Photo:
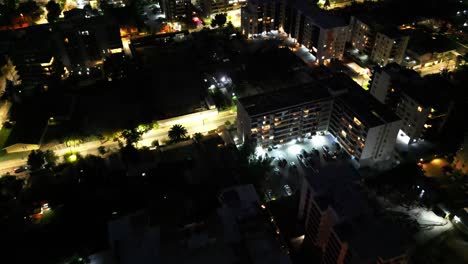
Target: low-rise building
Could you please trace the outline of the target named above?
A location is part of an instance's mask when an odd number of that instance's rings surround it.
[[[406,249],[410,240],[406,230],[392,222],[376,214],[362,188],[358,185],[359,175],[353,168],[347,165],[329,165],[321,169],[318,175],[311,177],[305,177],[302,184],[298,215],[299,221],[305,225],[305,241],[317,246],[322,252],[322,263],[407,263]]]

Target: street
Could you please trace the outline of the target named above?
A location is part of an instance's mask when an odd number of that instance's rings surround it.
[[[232,125],[235,121],[238,113],[231,111],[226,111],[224,112],[218,112],[218,114],[202,119],[192,119],[181,117],[179,123],[187,129],[188,135],[192,135],[196,133],[206,133],[215,130],[219,127],[224,125],[228,120]],[[59,144],[40,149],[44,151],[50,149],[54,151],[57,156],[61,157],[65,154],[71,152],[77,152],[84,156],[89,154],[98,155],[98,147],[103,146],[109,150],[116,150],[119,148],[118,143],[110,140],[102,144],[99,140],[86,142],[73,147],[69,147],[64,144]],[[144,134],[138,143],[138,147],[151,146],[153,141],[158,140],[162,145],[168,138],[168,133],[172,126],[162,126],[157,129],[154,129]],[[23,157],[19,157],[8,160],[0,161],[0,175],[4,175],[8,172],[12,173],[14,169],[20,166],[26,165],[27,159],[26,155]],[[174,122],[176,122],[178,118],[173,118]]]

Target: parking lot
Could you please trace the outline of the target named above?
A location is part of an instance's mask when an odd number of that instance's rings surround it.
[[[276,199],[294,194],[298,190],[305,175],[312,174],[318,172],[322,166],[329,162],[347,162],[346,155],[338,155],[342,152],[334,137],[330,134],[324,135],[317,135],[310,138],[306,138],[299,141],[295,140],[291,142],[268,149],[257,147],[256,152],[257,156],[266,156],[274,159],[272,163],[274,167],[274,171],[268,176],[265,188],[266,192],[265,194],[267,201]],[[328,156],[324,150],[324,145],[328,150]]]

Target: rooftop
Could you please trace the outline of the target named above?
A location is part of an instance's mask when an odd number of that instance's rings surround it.
[[[336,75],[328,81],[328,86],[335,87],[347,88],[348,92],[341,95],[336,99],[343,102],[349,109],[355,113],[357,118],[368,127],[373,127],[400,120],[399,117],[376,99],[367,93],[356,83],[352,79],[341,73]]]
[[[310,83],[263,94],[256,95],[239,99],[239,101],[250,115],[257,115],[279,110],[285,108],[292,107],[290,106],[305,104],[310,102],[331,99],[331,97],[326,88],[322,85],[315,82]]]
[[[307,180],[317,195],[314,199],[323,210],[330,206],[336,214],[337,218],[337,222],[334,227],[335,232],[341,241],[349,243],[353,254],[353,259],[364,260],[374,260],[380,257],[385,259],[402,255],[407,244],[408,235],[398,226],[393,223],[389,223],[383,218],[378,216],[370,204],[363,189],[358,184],[360,177],[357,171],[350,164],[334,164],[323,167],[317,175],[307,177]]]

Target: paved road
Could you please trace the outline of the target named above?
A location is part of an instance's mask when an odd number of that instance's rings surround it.
[[[235,112],[227,111],[225,112],[220,112],[218,115],[201,120],[185,120],[179,124],[183,125],[187,130],[189,135],[193,135],[195,133],[205,133],[214,130],[223,125],[228,121],[231,123],[235,122],[237,114]],[[109,141],[102,143],[99,141],[91,141],[79,145],[75,147],[68,147],[62,144],[52,146],[48,145],[47,147],[42,149],[43,150],[51,149],[60,157],[71,151],[79,152],[81,155],[98,154],[98,148],[101,146],[114,150],[118,149],[118,143],[113,141]],[[152,130],[145,134],[143,136],[141,141],[139,141],[138,146],[151,146],[151,143],[155,140],[159,140],[160,144],[169,139],[167,136],[171,126],[161,127],[155,130]],[[26,164],[26,157],[22,157],[0,162],[0,175],[3,175],[8,172],[12,172],[16,168]]]

